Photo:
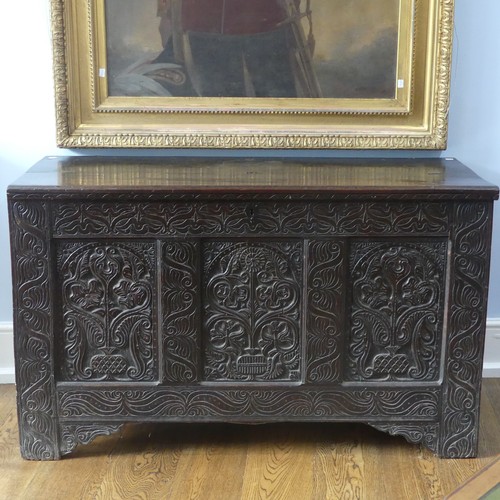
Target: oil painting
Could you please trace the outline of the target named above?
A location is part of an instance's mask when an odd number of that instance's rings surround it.
[[[453,33],[454,0],[51,0],[58,145],[67,148],[141,148],[274,150],[365,149],[441,149],[446,148]]]
[[[398,40],[401,8],[399,0],[116,0],[105,0],[107,53],[108,91],[110,96],[217,97],[376,99],[394,99],[397,87]]]

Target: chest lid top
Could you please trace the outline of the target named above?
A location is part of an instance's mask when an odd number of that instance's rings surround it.
[[[394,159],[305,159],[207,158],[108,157],[72,156],[68,157],[45,157],[8,188],[9,194],[37,194],[45,197],[98,198],[104,193],[111,195],[132,195],[137,199],[190,197],[219,199],[250,196],[254,198],[293,199],[368,199],[498,199],[498,188],[482,179],[456,159]]]

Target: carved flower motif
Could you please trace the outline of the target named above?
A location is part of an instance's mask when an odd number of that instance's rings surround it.
[[[273,292],[273,290],[271,286],[267,285],[261,285],[256,288],[256,295],[260,303],[267,303],[271,300]]]
[[[102,276],[104,279],[109,280],[118,274],[121,266],[119,262],[120,255],[117,249],[112,247],[98,247],[90,257],[90,266],[98,276]]]
[[[281,283],[276,289],[276,302],[281,305],[285,305],[290,299],[292,296],[292,290],[290,285],[286,283]]]
[[[425,304],[427,302],[432,298],[432,288],[427,281],[427,283],[417,279],[411,275],[402,285],[402,297],[404,301],[410,304],[415,305]]]
[[[375,308],[379,309],[389,306],[393,293],[390,283],[381,276],[376,276],[370,281],[362,282],[360,288],[360,298],[361,302]]]
[[[218,349],[227,349],[229,346],[241,350],[245,342],[245,333],[242,325],[237,322],[229,320],[218,320],[210,330],[211,342],[214,347]]]
[[[147,293],[144,286],[139,283],[132,282],[127,280],[121,280],[118,284],[113,287],[113,292],[117,295],[119,304],[127,308],[131,309],[143,304],[147,297]]]
[[[102,289],[100,288],[97,280],[92,279],[87,282],[76,282],[71,285],[69,294],[70,300],[83,309],[93,309],[99,306],[103,302],[104,294]]]
[[[284,321],[273,321],[263,327],[262,332],[262,337],[259,343],[263,350],[274,349],[281,351],[285,351],[294,347],[294,336],[289,327]]]
[[[230,292],[230,288],[228,283],[224,281],[219,281],[214,287],[214,293],[217,299],[221,300],[225,300],[226,299]]]
[[[295,294],[292,286],[288,283],[281,282],[273,284],[273,286],[263,285],[256,288],[256,295],[259,303],[269,309],[281,309],[289,306],[295,304]]]
[[[219,283],[213,288],[216,296],[224,306],[237,309],[241,309],[246,306],[249,298],[248,288],[244,285],[236,285],[232,286],[225,281]]]
[[[260,248],[250,247],[242,252],[240,257],[240,261],[242,268],[250,272],[259,272],[265,269],[268,259],[264,250]]]

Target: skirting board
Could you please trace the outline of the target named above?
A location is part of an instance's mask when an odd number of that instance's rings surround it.
[[[15,383],[14,372],[14,364],[13,341],[13,324],[10,322],[0,322],[0,384]]]
[[[483,370],[483,376],[487,378],[493,378],[500,377],[500,318],[496,318],[487,320],[487,326],[485,352]],[[9,322],[0,322],[0,384],[7,384],[15,382],[14,367],[13,342],[13,325]]]
[[[486,338],[484,359],[483,368],[483,377],[494,378],[500,377],[500,318],[493,319],[488,319],[487,322]]]

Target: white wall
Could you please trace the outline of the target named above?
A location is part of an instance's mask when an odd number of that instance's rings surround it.
[[[7,185],[43,156],[57,154],[108,154],[104,151],[73,152],[57,149],[55,143],[55,128],[51,60],[49,0],[0,1],[0,44],[2,55],[0,62],[0,93],[3,97],[0,115],[0,192],[5,193]],[[500,94],[498,90],[500,79],[500,31],[498,27],[500,16],[500,2],[496,0],[456,0],[456,29],[453,68],[452,95],[449,119],[450,129],[448,150],[442,153],[415,151],[382,153],[360,152],[336,152],[317,151],[311,154],[317,156],[440,156],[455,156],[490,181],[500,185]],[[0,292],[0,322],[7,323],[12,322],[12,311],[7,216],[5,194],[0,196],[0,274],[2,281]],[[500,318],[500,215],[495,222],[489,318]],[[173,151],[135,152],[159,155],[173,154]],[[208,151],[182,152],[182,154],[216,154]],[[224,155],[245,154],[236,152],[223,152]],[[130,150],[120,154],[134,154]]]
[[[48,0],[30,0],[26,1],[0,1],[0,95],[3,96],[0,114],[0,276],[2,282],[0,289],[0,322],[12,321],[12,309],[10,278],[10,257],[8,243],[8,223],[5,192],[7,185],[25,171],[30,165],[41,157],[51,153],[60,154],[55,145],[54,131],[55,127],[51,63],[50,30]]]

